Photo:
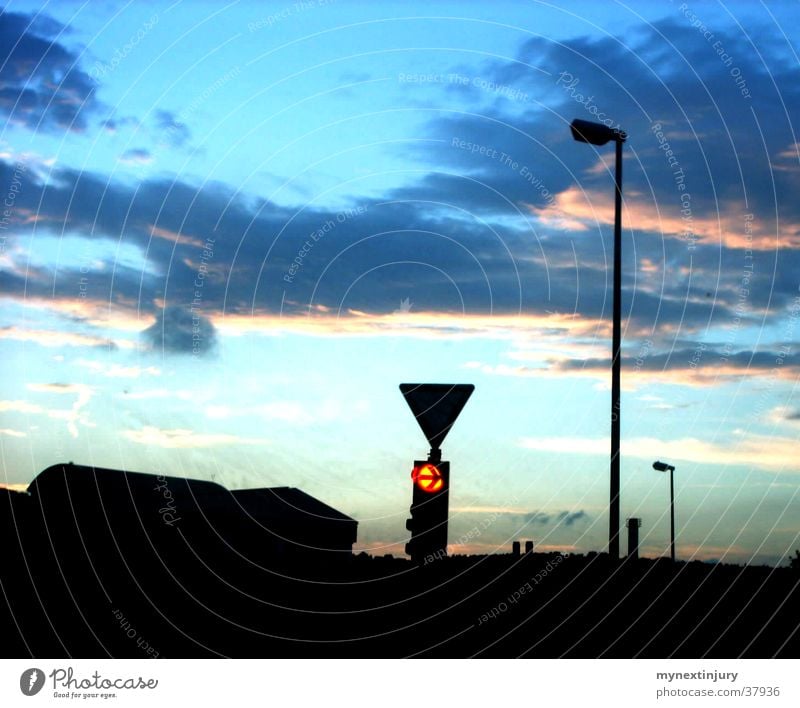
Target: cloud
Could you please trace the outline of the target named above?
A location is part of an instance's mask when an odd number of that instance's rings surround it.
[[[0,412],[13,412],[31,414],[37,414],[43,412],[42,406],[25,401],[19,400],[9,401],[5,400],[0,402]]]
[[[121,163],[129,165],[147,165],[153,163],[153,156],[149,150],[142,148],[133,148],[127,150],[121,155],[120,160]]]
[[[17,492],[23,492],[27,491],[29,484],[27,483],[0,483],[0,489],[6,489]]]
[[[88,117],[101,109],[101,104],[96,100],[94,83],[88,74],[78,67],[79,56],[59,41],[66,31],[61,24],[46,16],[4,12],[0,16],[0,110],[10,122],[36,131],[43,130],[58,132],[65,130],[79,132],[87,129]]]
[[[186,401],[191,401],[196,399],[197,393],[190,390],[186,390],[161,388],[159,389],[150,389],[142,391],[126,393],[124,397],[134,400],[167,399]]]
[[[650,232],[688,244],[723,245],[732,249],[750,249],[770,252],[780,248],[800,248],[800,219],[782,222],[779,234],[771,221],[760,219],[745,220],[745,212],[740,203],[734,201],[729,204],[720,203],[716,212],[708,214],[693,214],[690,221],[671,209],[665,210],[641,193],[629,191],[623,203],[623,219],[625,224],[634,224],[637,230]],[[539,207],[529,207],[542,226],[575,231],[588,231],[600,224],[607,226],[614,224],[614,197],[608,190],[592,191],[573,185],[558,193],[552,202]]]
[[[216,330],[210,319],[189,308],[177,306],[169,306],[157,313],[156,322],[142,332],[144,339],[152,349],[166,353],[170,353],[203,355],[212,352],[216,345]]]
[[[48,409],[44,411],[50,418],[65,420],[70,434],[75,439],[79,436],[78,423],[86,427],[96,427],[90,419],[87,411],[83,410],[90,402],[95,392],[95,388],[85,384],[70,384],[57,382],[55,383],[29,383],[25,385],[27,389],[34,392],[61,395],[75,395],[76,399],[71,408],[66,410],[60,409]]]
[[[487,514],[493,517],[503,517],[521,522],[527,525],[531,524],[545,526],[555,522],[570,526],[580,520],[589,518],[589,514],[585,510],[553,512],[535,511],[528,511],[518,508],[502,506],[477,506],[453,507],[452,512],[459,515],[476,514]]]
[[[126,343],[117,344],[111,340],[105,338],[71,332],[37,329],[29,329],[16,326],[8,326],[0,328],[0,339],[11,339],[19,341],[30,341],[46,347],[57,348],[62,348],[66,346],[75,347],[99,347],[113,350],[120,346],[131,346]]]
[[[127,430],[122,432],[123,436],[134,443],[170,449],[192,449],[236,445],[259,445],[268,444],[268,440],[244,438],[235,435],[223,434],[201,433],[186,429],[162,429],[152,426],[145,426],[138,430]]]
[[[0,434],[7,436],[14,437],[27,437],[27,433],[24,432],[6,428],[0,428]]]
[[[697,343],[692,349],[676,348],[660,352],[651,346],[622,358],[622,383],[625,390],[631,391],[657,383],[690,386],[711,386],[741,380],[745,377],[766,377],[789,381],[795,380],[800,373],[800,354],[786,354],[786,350],[799,351],[797,343],[786,344],[784,350],[769,350],[765,346],[763,351],[735,350],[730,345]],[[596,350],[596,345],[587,346],[579,342],[565,342],[555,352],[553,347],[509,352],[509,358],[531,362],[523,364],[492,364],[476,361],[468,362],[465,366],[488,375],[519,377],[577,377],[595,379],[604,383],[608,382],[610,374],[610,358],[587,355],[587,351]]]
[[[676,461],[732,466],[748,466],[772,472],[794,473],[800,471],[797,465],[797,442],[795,438],[749,434],[736,431],[733,438],[725,442],[706,441],[691,437],[669,440],[642,437],[623,440],[621,444],[621,455],[652,461],[655,457]],[[609,441],[604,438],[543,437],[539,438],[524,438],[519,441],[519,446],[527,449],[562,454],[577,454],[609,456]]]
[[[125,366],[118,364],[106,364],[102,362],[91,360],[80,359],[76,363],[77,365],[91,370],[105,377],[112,378],[122,378],[137,379],[145,375],[152,376],[160,376],[162,371],[158,368],[153,366],[143,367],[134,365],[132,366]]]
[[[767,328],[783,320],[798,287],[792,274],[800,268],[800,204],[795,198],[800,170],[794,168],[796,145],[788,118],[800,103],[800,91],[786,55],[755,38],[762,56],[755,56],[745,39],[722,27],[718,36],[737,54],[742,72],[759,92],[758,102],[744,100],[717,56],[688,23],[672,21],[637,27],[625,45],[615,37],[575,37],[559,44],[538,37],[522,45],[513,61],[488,61],[479,67],[481,76],[495,85],[517,87],[537,101],[482,100],[480,115],[439,110],[425,128],[419,177],[377,198],[362,198],[341,211],[312,202],[296,209],[238,192],[236,187],[158,176],[132,186],[102,175],[59,167],[46,180],[30,179],[18,197],[13,236],[22,244],[34,232],[75,233],[122,242],[146,256],[146,265],[117,264],[91,274],[91,291],[82,308],[159,319],[144,337],[156,350],[195,351],[186,310],[195,297],[198,274],[205,267],[201,352],[213,345],[216,326],[230,335],[259,327],[337,335],[352,332],[448,336],[448,317],[455,337],[484,330],[482,320],[468,325],[469,317],[502,316],[509,324],[521,312],[541,323],[542,337],[562,337],[597,323],[596,336],[607,336],[610,307],[610,213],[612,152],[574,143],[568,132],[569,119],[587,112],[558,78],[561,70],[577,78],[580,93],[596,95],[627,131],[622,307],[627,320],[626,338],[647,332],[691,334],[730,327],[733,322]],[[58,272],[33,267],[25,279],[11,269],[3,270],[0,292],[22,300],[74,308],[81,262],[77,259],[60,264]],[[685,174],[697,244],[691,252],[682,234],[681,193],[652,125],[659,122]],[[555,373],[592,375],[604,365],[596,361],[552,362]],[[156,126],[181,141],[188,138],[175,114],[162,110],[153,116]],[[512,375],[539,375],[534,369],[487,361],[488,371]],[[411,302],[419,320],[385,321],[401,302]],[[748,250],[758,252],[750,282],[742,283]],[[12,179],[13,165],[0,161],[0,183]],[[718,370],[690,381],[715,383]],[[448,108],[454,94],[445,90],[438,96]],[[743,369],[739,360],[728,364],[732,376]],[[607,69],[625,65],[624,77]],[[744,203],[755,218],[747,223]]]
[[[571,526],[578,521],[588,519],[588,515],[583,509],[575,512],[567,512],[565,511],[560,513],[557,518],[559,522],[563,522],[564,526]]]
[[[180,121],[176,115],[169,111],[158,109],[155,113],[155,121],[161,140],[167,145],[171,147],[182,147],[187,144],[191,136],[190,130],[186,124]]]
[[[225,419],[233,417],[257,417],[269,420],[278,420],[297,425],[307,425],[315,419],[302,404],[292,401],[276,401],[255,406],[235,407],[224,405],[210,405],[205,408],[206,416],[213,419]]]
[[[549,523],[551,518],[549,514],[541,512],[529,512],[522,515],[523,519],[526,523],[532,523],[541,525],[545,525]]]

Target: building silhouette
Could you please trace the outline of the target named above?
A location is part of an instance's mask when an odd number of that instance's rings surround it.
[[[26,494],[13,494],[13,512],[10,504],[5,513],[15,512],[17,526],[28,534],[29,540],[38,539],[51,548],[59,547],[67,537],[83,547],[99,542],[110,542],[120,547],[143,543],[143,547],[168,546],[180,537],[187,542],[228,546],[232,553],[240,553],[254,562],[316,558],[321,561],[333,561],[349,556],[357,536],[357,521],[298,489],[287,487],[229,490],[219,484],[209,481],[69,464],[53,465],[40,473],[29,486]]]

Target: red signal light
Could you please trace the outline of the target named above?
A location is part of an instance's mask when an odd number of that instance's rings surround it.
[[[440,470],[434,464],[426,463],[413,469],[411,476],[413,481],[420,490],[430,493],[440,492],[444,486],[444,479]]]

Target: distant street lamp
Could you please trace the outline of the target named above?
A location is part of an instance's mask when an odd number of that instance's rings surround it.
[[[670,502],[671,524],[671,559],[674,564],[675,560],[675,528],[674,505],[674,494],[673,473],[676,467],[663,462],[657,461],[653,463],[653,467],[655,470],[663,472],[668,471],[670,472]]]
[[[577,141],[601,146],[613,140],[616,146],[615,185],[615,210],[613,272],[613,305],[612,372],[611,423],[610,480],[609,554],[612,559],[619,559],[620,507],[620,360],[621,330],[621,209],[622,187],[622,145],[626,139],[626,133],[618,129],[613,129],[603,124],[576,119],[570,125],[573,138]]]

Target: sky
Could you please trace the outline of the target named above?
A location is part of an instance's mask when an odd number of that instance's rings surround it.
[[[296,486],[359,520],[359,550],[403,554],[414,460],[425,458],[428,445],[398,389],[399,383],[473,383],[475,391],[442,447],[451,468],[449,549],[456,554],[507,551],[512,541],[533,539],[538,548],[587,553],[607,546],[614,149],[574,142],[568,124],[577,117],[624,130],[622,291],[621,515],[642,518],[641,554],[653,557],[669,553],[669,478],[651,467],[656,458],[674,464],[678,557],[688,560],[783,564],[800,546],[800,400],[796,394],[800,362],[800,141],[792,118],[800,115],[798,4],[746,2],[380,2],[25,2],[7,2],[0,15],[0,393],[0,482],[22,489],[45,467],[61,462],[210,479],[231,487]]]

